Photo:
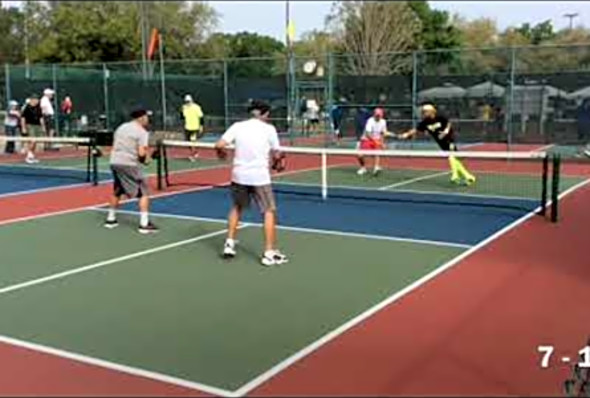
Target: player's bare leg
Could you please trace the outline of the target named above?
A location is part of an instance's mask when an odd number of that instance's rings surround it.
[[[358,175],[362,175],[366,174],[367,170],[366,169],[366,164],[364,156],[360,155],[358,157],[358,161],[360,166],[359,170],[357,172]]]
[[[238,227],[241,217],[242,210],[237,206],[233,206],[230,210],[228,217],[228,232],[225,244],[223,253],[224,257],[229,258],[234,257],[236,254],[235,246]]]

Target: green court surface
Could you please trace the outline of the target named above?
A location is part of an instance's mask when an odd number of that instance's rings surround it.
[[[0,334],[75,353],[233,391],[329,332],[454,258],[467,248],[334,234],[320,234],[304,231],[280,230],[280,239],[291,255],[291,263],[277,268],[267,269],[259,266],[261,235],[259,227],[246,225],[240,232],[239,256],[229,263],[218,256],[225,234],[224,223],[166,218],[155,218],[163,230],[156,236],[143,236],[135,232],[136,216],[121,215],[119,229],[111,230],[102,229],[103,212],[87,210],[66,215],[48,217],[0,227],[0,240],[4,265],[0,273]],[[73,270],[79,273],[62,273]]]
[[[374,177],[370,172],[363,176],[356,175],[357,167],[348,166],[330,167],[328,173],[328,186],[332,188],[374,189],[394,191],[398,190],[422,192],[433,192],[490,196],[499,196],[532,199],[539,199],[541,195],[542,184],[540,174],[528,174],[481,172],[475,173],[477,177],[477,183],[471,186],[463,186],[450,183],[448,171],[421,169],[386,169]],[[276,180],[286,184],[321,185],[321,172],[314,170],[278,177]],[[561,176],[560,190],[564,191],[585,179],[581,177],[569,177]]]

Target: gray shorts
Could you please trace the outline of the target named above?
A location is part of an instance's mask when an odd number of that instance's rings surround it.
[[[131,198],[141,198],[141,197],[149,194],[148,185],[139,166],[117,165],[111,165],[111,168],[114,180],[114,194],[119,197],[125,195]]]
[[[274,196],[271,185],[257,186],[251,186],[243,185],[233,182],[232,182],[231,187],[232,197],[234,205],[241,208],[249,208],[251,198],[253,198],[259,209],[262,213],[269,211],[276,211],[276,206]]]

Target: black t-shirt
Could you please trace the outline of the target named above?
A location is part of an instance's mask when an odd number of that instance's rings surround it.
[[[43,116],[40,104],[34,106],[30,105],[26,105],[22,113],[22,116],[27,124],[34,125],[41,125],[41,120]]]
[[[440,145],[442,144],[447,145],[454,142],[454,136],[452,127],[447,135],[445,135],[442,139],[438,136],[446,129],[449,124],[449,120],[445,117],[441,115],[437,115],[432,119],[424,119],[418,124],[417,129],[419,131],[430,134],[435,141]]]

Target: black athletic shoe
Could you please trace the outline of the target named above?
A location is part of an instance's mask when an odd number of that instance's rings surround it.
[[[139,233],[144,234],[151,234],[159,232],[159,228],[154,225],[153,223],[149,222],[146,226],[142,226],[140,225],[138,229]]]
[[[107,219],[104,224],[104,227],[110,229],[116,228],[119,225],[117,220],[109,220]]]

